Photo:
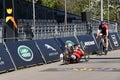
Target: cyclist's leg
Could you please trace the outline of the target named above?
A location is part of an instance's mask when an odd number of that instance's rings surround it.
[[[103,52],[106,48],[106,41],[104,37],[104,35],[101,40],[101,48]]]
[[[76,55],[72,54],[71,57],[71,63],[74,63],[79,62],[78,57]]]
[[[103,48],[104,46],[104,40],[105,39],[101,38],[99,44],[99,52],[100,50],[99,55],[102,55],[104,50]]]
[[[73,54],[69,57],[73,60],[76,60],[78,58]]]
[[[106,37],[105,40],[105,56],[107,54],[108,50],[108,37]]]
[[[106,50],[108,50],[108,44],[109,46],[108,41],[108,37],[106,40]]]

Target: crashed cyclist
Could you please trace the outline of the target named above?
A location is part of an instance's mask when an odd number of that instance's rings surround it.
[[[79,62],[81,58],[84,54],[84,52],[80,47],[80,45],[76,44],[75,44],[71,41],[67,40],[69,41],[66,41],[65,45],[66,51],[65,49],[65,54],[68,54],[70,59],[70,63],[72,63]]]

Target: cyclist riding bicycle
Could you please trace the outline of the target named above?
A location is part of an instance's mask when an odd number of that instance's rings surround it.
[[[108,33],[109,27],[107,23],[105,22],[101,22],[100,26],[99,24],[99,29],[98,29],[96,38],[101,37],[101,36],[105,38],[105,51],[107,52],[105,52],[107,55],[108,47]]]

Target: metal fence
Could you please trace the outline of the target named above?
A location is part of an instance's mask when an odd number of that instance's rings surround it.
[[[91,21],[91,23],[81,22],[75,23],[75,20],[73,23],[69,23],[66,25],[62,24],[64,23],[59,24],[55,21],[57,20],[36,20],[35,23],[35,28],[33,25],[33,20],[27,19],[21,19],[17,20],[19,28],[18,29],[18,37],[16,39],[20,40],[18,41],[25,40],[29,40],[44,39],[48,38],[61,37],[71,36],[78,35],[89,34],[94,33],[92,34],[96,33],[99,25],[99,21],[94,21],[96,20]],[[109,23],[109,32],[117,32],[117,27],[116,23]],[[5,20],[0,20],[0,41],[1,43],[4,38],[3,37],[3,25],[4,27],[3,21]]]
[[[76,22],[72,23],[68,23],[66,26],[64,23],[59,24],[54,20],[36,20],[36,24],[35,22],[36,26],[34,27],[33,28],[33,23],[32,21],[34,20],[18,20],[19,27],[18,34],[19,32],[19,37],[23,37],[20,39],[26,39],[30,37],[30,33],[31,33],[30,31],[29,34],[27,34],[23,31],[27,28],[28,28],[27,30],[29,31],[30,27],[32,29],[32,34],[33,32],[34,37],[31,38],[36,39],[41,39],[48,38],[59,37],[63,37],[76,35],[80,35],[92,33],[96,33],[97,30],[99,25],[99,21],[93,21],[90,23],[83,22],[75,23]],[[117,25],[116,27],[115,23],[109,23],[109,32],[117,32]],[[27,27],[25,27],[26,25]],[[31,26],[29,27],[27,26]]]
[[[33,32],[34,38],[33,36],[32,38],[34,39],[43,39],[48,38],[59,37],[63,37],[77,35],[86,34],[87,32],[87,28],[85,23],[73,24],[75,23],[71,24],[70,23],[66,25],[62,24],[64,23],[59,24],[54,20],[36,20],[35,27],[33,27],[32,20],[18,20],[18,22],[19,30],[18,28],[19,37],[24,40],[28,38],[31,38],[31,37]],[[26,34],[25,29],[28,31],[32,31],[32,32],[28,32],[28,34]]]

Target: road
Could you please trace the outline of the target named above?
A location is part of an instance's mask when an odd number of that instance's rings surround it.
[[[83,60],[79,63],[73,64],[63,65],[62,66],[60,62],[56,62],[48,64],[36,66],[28,68],[22,69],[15,71],[4,73],[0,74],[0,80],[102,80],[100,79],[107,80],[120,80],[120,50],[113,50],[115,51],[111,51],[107,54],[109,55],[96,56],[98,55],[93,55],[89,56],[92,58],[87,62],[83,62],[85,61]]]

